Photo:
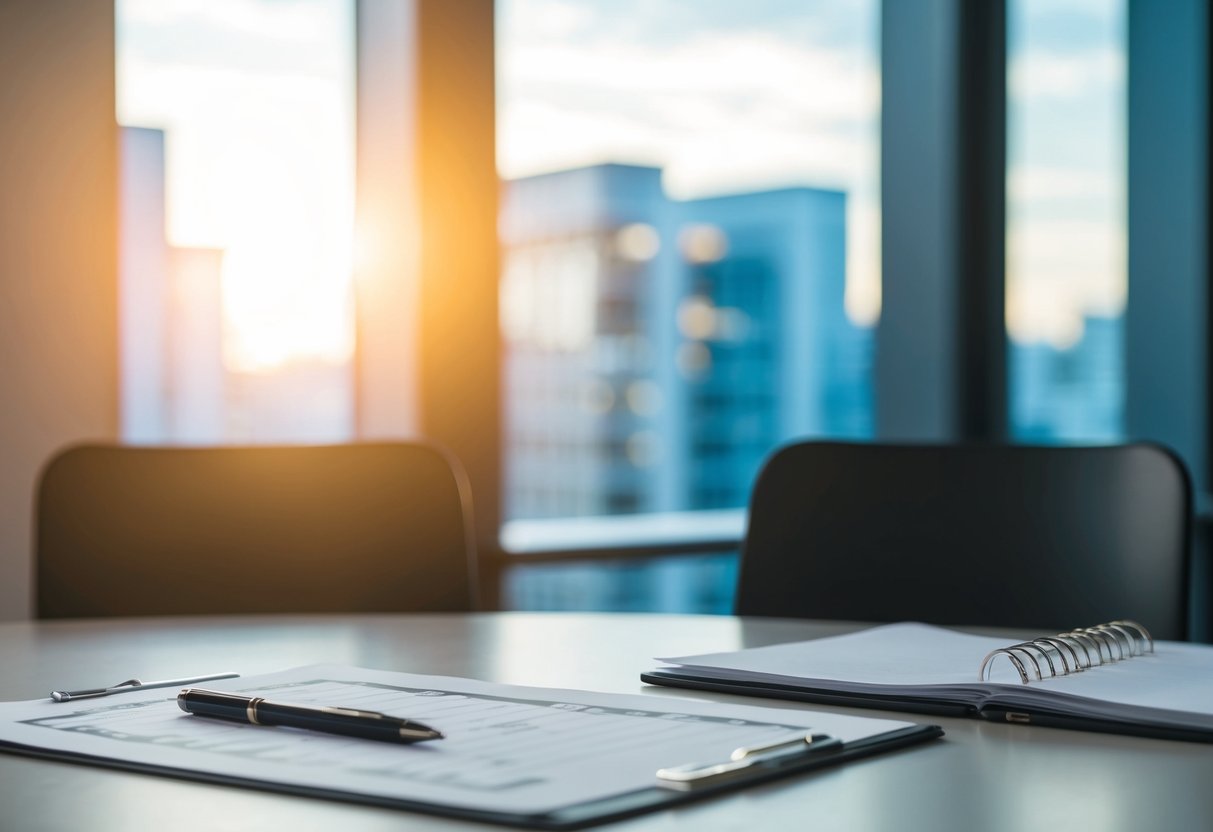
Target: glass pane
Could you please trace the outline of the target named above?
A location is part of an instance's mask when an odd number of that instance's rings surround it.
[[[872,431],[872,347],[880,301],[878,147],[879,93],[878,4],[873,0],[661,2],[586,0],[500,0],[498,7],[498,165],[503,178],[501,309],[505,342],[506,516],[511,521],[742,507],[762,458],[777,444],[796,437],[868,437]]]
[[[123,436],[131,442],[217,442],[339,440],[351,434],[353,159],[354,117],[353,0],[117,0],[117,118],[122,127],[122,284]]]
[[[1126,249],[1125,0],[1012,0],[1008,6],[1007,326],[1009,338],[1010,418],[1014,438],[1027,442],[1114,441],[1123,437],[1124,362],[1123,317],[1127,294]]]
[[[502,591],[506,608],[551,611],[587,610],[598,611],[656,611],[693,614],[728,614],[732,612],[738,565],[736,552],[636,560],[580,561],[518,565],[506,573]]]

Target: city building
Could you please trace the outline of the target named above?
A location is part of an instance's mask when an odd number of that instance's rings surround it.
[[[763,457],[779,442],[806,436],[859,437],[871,436],[871,330],[853,325],[845,313],[845,194],[814,188],[791,188],[679,201],[664,194],[660,168],[605,164],[514,180],[506,184],[501,226],[503,244],[502,317],[505,340],[506,516],[512,518],[543,518],[743,506]]]
[[[1015,437],[1018,441],[1045,443],[1122,441],[1124,433],[1124,317],[1088,316],[1084,318],[1081,339],[1063,349],[1045,342],[1023,343],[1011,342],[1008,360],[1012,395],[1010,405]]]

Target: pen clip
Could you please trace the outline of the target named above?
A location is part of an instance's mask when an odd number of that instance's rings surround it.
[[[662,785],[680,788],[684,788],[717,781],[730,776],[742,774],[756,768],[775,768],[794,763],[808,756],[841,749],[841,742],[827,735],[809,732],[790,739],[757,745],[739,747],[732,752],[728,760],[712,763],[690,763],[658,770],[656,775]]]

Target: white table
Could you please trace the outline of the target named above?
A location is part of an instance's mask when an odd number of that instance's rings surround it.
[[[815,708],[819,706],[646,687],[638,674],[656,665],[650,657],[734,649],[846,632],[857,625],[765,619],[623,614],[498,613],[473,615],[238,617],[0,623],[0,700],[39,698],[54,688],[92,687],[136,676],[155,679],[228,669],[250,674],[323,661],[411,672],[468,676],[500,682]],[[595,828],[611,830],[814,830],[1156,830],[1213,828],[1213,746],[913,715],[893,716],[943,725],[948,735],[942,740],[691,805]],[[492,826],[315,799],[299,798],[1,754],[0,759],[0,830],[208,830],[221,829],[430,830],[492,830]],[[893,715],[886,712],[830,709],[863,715]]]

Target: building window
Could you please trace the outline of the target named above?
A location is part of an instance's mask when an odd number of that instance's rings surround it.
[[[1015,439],[1028,442],[1117,441],[1124,436],[1124,315],[1127,291],[1126,250],[1126,0],[1062,3],[1045,0],[1010,0],[1008,7],[1007,317],[1011,431]]]
[[[873,434],[872,381],[874,326],[880,314],[878,2],[774,3],[617,4],[580,0],[499,0],[498,13],[498,166],[504,183],[501,217],[506,542],[531,537],[529,523],[557,528],[571,518],[744,508],[761,461],[779,443],[807,437],[866,438]],[[528,597],[523,570],[507,587],[507,602]]]
[[[117,0],[117,120],[122,127],[121,230],[122,435],[127,441],[196,443],[343,440],[352,435],[352,294],[354,65],[353,0],[235,0],[219,4],[182,0]]]

